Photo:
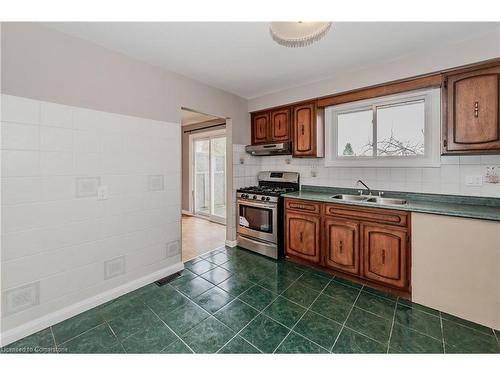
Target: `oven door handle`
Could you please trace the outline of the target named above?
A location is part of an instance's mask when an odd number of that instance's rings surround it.
[[[239,200],[238,203],[238,205],[245,205],[253,207],[271,209],[276,209],[277,207],[277,205],[264,205],[260,203],[249,202],[247,201]]]

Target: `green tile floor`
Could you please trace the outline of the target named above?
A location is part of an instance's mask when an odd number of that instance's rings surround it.
[[[3,353],[27,352],[60,353],[493,353],[500,353],[500,332],[402,299],[395,298],[367,287],[282,260],[277,262],[238,248],[221,248],[186,263],[182,276],[161,287],[151,284],[2,348]]]

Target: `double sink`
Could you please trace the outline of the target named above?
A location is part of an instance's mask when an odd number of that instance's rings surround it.
[[[357,202],[363,202],[379,204],[384,205],[404,205],[408,202],[406,200],[394,198],[387,198],[378,196],[366,195],[356,195],[338,194],[331,197],[333,199],[346,201]]]

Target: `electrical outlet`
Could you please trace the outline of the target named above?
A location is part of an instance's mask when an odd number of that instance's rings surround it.
[[[466,175],[465,180],[465,185],[468,186],[482,186],[483,182],[483,178],[482,175]]]
[[[97,188],[97,199],[100,200],[107,200],[108,198],[108,188],[106,185],[102,185]]]
[[[40,292],[40,282],[35,282],[30,284],[8,290],[3,293],[3,302],[2,300],[3,307],[2,311],[5,316],[16,313],[22,311],[39,304]]]
[[[125,256],[120,256],[122,257],[115,258],[104,262],[104,278],[105,280],[116,277],[125,273]]]

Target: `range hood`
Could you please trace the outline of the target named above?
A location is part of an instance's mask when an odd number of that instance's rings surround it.
[[[264,144],[258,145],[248,145],[245,147],[245,151],[250,154],[255,156],[276,155],[286,155],[291,154],[291,142],[285,142],[281,143]]]

